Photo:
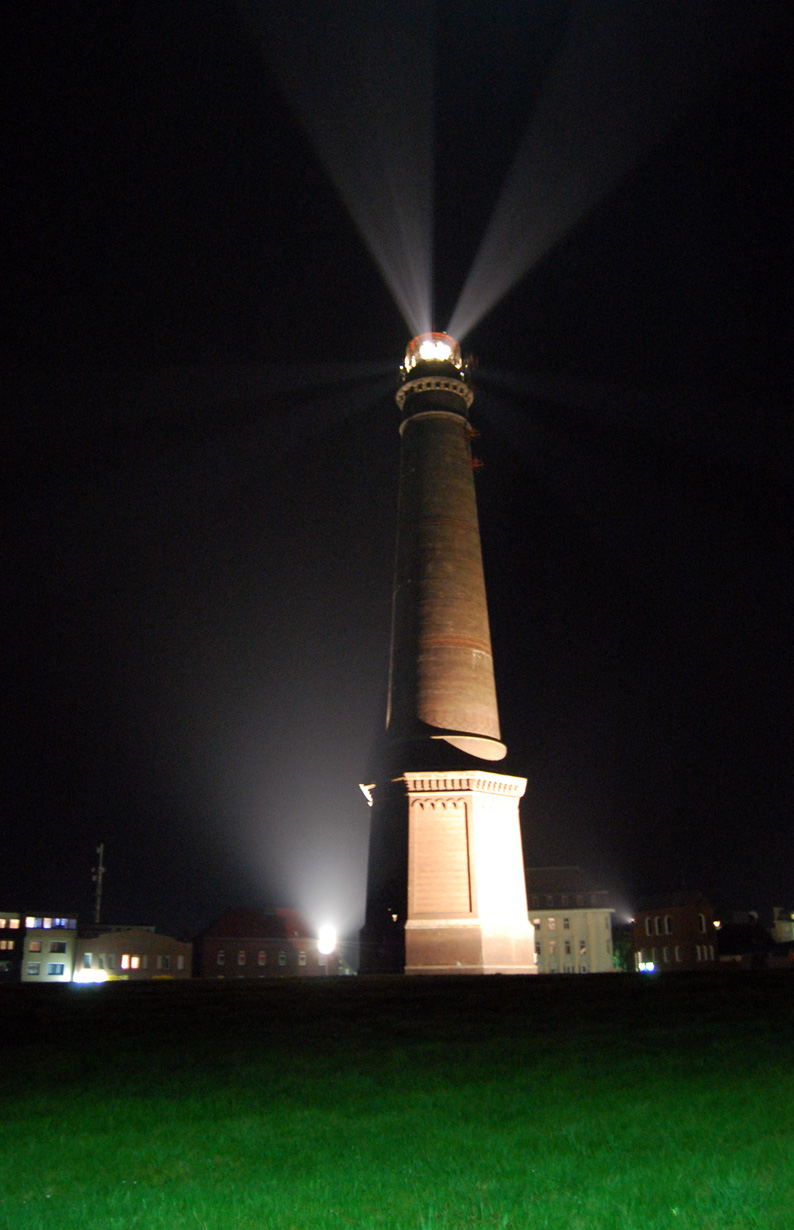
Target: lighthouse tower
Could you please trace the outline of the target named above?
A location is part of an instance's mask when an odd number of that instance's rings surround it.
[[[376,782],[365,790],[372,807],[366,925],[362,934],[362,969],[404,969],[406,973],[535,973],[533,931],[528,921],[518,809],[526,779],[496,773],[493,766],[507,754],[500,733],[470,442],[469,410],[474,396],[457,342],[443,333],[415,337],[408,346],[396,400],[401,413],[401,465],[387,720]]]

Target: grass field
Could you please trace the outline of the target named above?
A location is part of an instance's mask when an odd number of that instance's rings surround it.
[[[569,978],[361,979],[267,983],[114,984],[96,988],[0,986],[2,1113],[0,1117],[0,1229],[5,1230],[334,1230],[344,1227],[402,1230],[793,1230],[794,1217],[794,974],[758,972],[647,979],[631,976]]]

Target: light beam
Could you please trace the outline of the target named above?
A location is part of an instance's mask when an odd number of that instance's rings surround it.
[[[354,0],[298,5],[279,0],[249,0],[243,8],[259,38],[263,53],[286,97],[296,111],[413,334],[430,331],[432,318],[433,42],[433,21],[421,0],[372,0],[365,6]]]
[[[732,62],[751,35],[748,7],[724,0],[693,4],[691,0],[670,0],[665,5],[639,4],[634,0],[587,0],[573,14],[567,38],[553,66],[523,142],[513,164],[446,331],[460,340],[551,250],[685,114],[699,94]]]

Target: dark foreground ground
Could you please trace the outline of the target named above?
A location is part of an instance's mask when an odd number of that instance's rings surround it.
[[[663,977],[634,976],[343,979],[247,982],[118,983],[97,987],[0,986],[0,1230],[325,1230],[342,1226],[386,1230],[794,1230],[794,972],[721,972]]]

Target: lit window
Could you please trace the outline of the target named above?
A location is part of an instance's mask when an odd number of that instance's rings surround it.
[[[238,966],[242,966],[246,964],[246,954],[245,950],[239,950],[238,953],[237,962]]]
[[[47,974],[50,976],[62,976],[64,973],[64,964],[60,963],[49,963],[47,967]]]
[[[38,976],[40,972],[40,962],[29,962],[27,968],[28,976]]]
[[[581,939],[579,943],[579,950],[580,954],[586,953],[587,949],[587,944],[585,939]]]
[[[29,946],[29,952],[40,953],[42,950],[42,942],[38,940],[31,940]]]
[[[300,951],[298,961],[299,966],[306,966],[307,962],[307,955],[305,951]]]
[[[7,921],[5,917],[0,917],[0,929],[5,929],[7,925]]]
[[[83,958],[83,969],[91,969],[92,965],[92,954],[89,952],[85,952]]]
[[[132,955],[130,962],[130,969],[140,969],[140,957],[137,955]]]
[[[123,970],[128,970],[130,965],[130,959],[129,954],[123,954],[121,957],[121,961],[120,968]]]
[[[261,967],[266,964],[266,951],[260,950],[258,953],[258,965]]]
[[[51,941],[49,947],[50,953],[66,953],[67,949],[67,945],[65,941]]]
[[[43,922],[43,929],[51,929],[52,925],[52,919],[44,917]]]
[[[19,929],[20,924],[20,920],[17,918],[13,918],[9,920],[9,929]]]
[[[566,931],[570,929],[570,919],[567,917],[563,919],[563,927]]]
[[[556,931],[556,918],[552,917],[548,917],[548,931]]]
[[[26,916],[25,921],[25,925],[26,929],[35,929],[41,927],[41,918],[37,919],[32,916]]]
[[[223,950],[219,950],[217,956],[217,965],[222,967],[225,963],[225,953]]]
[[[287,955],[285,951],[279,951],[278,962],[280,966],[285,966],[287,963]]]

